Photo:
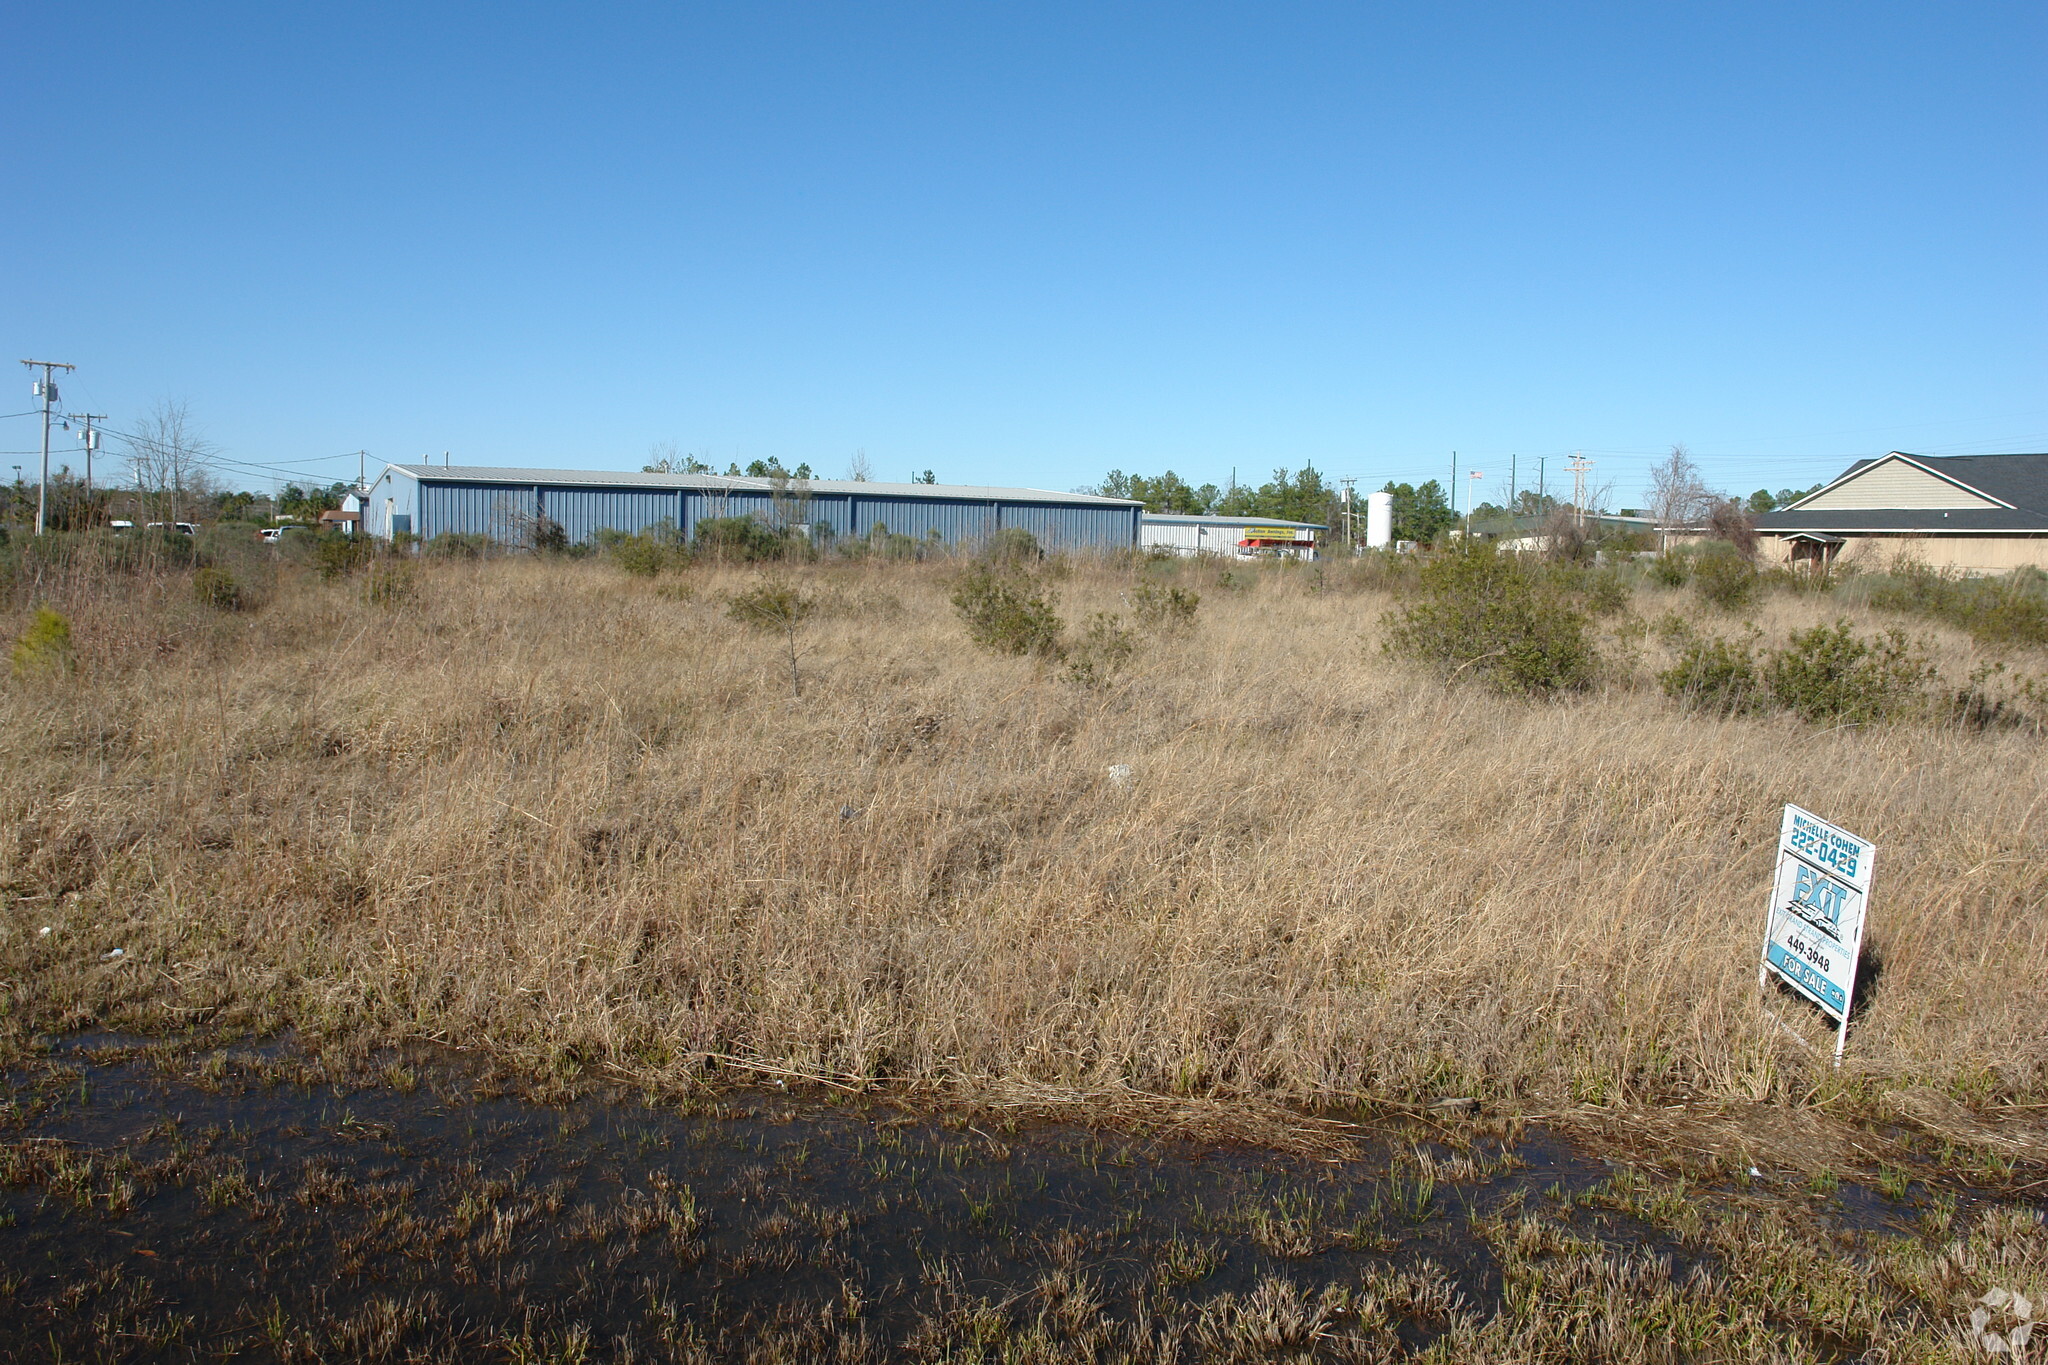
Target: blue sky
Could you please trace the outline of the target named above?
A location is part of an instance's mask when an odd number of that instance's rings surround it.
[[[352,477],[353,456],[635,469],[658,441],[723,462],[773,456],[836,476],[864,449],[878,477],[1073,488],[1113,467],[1221,482],[1305,464],[1370,485],[1483,469],[1485,494],[1504,494],[1512,453],[1525,486],[1582,449],[1623,506],[1674,440],[1731,491],[1812,483],[1864,453],[2048,450],[2048,107],[2040,100],[2048,6],[2015,5],[959,5],[541,6],[69,5],[16,24],[0,74],[8,127],[0,331],[17,355],[77,362],[65,399],[128,422],[164,396],[185,398],[243,486],[265,485],[263,467]],[[34,421],[0,421],[0,447],[33,450]]]

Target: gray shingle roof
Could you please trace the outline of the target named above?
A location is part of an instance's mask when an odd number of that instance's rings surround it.
[[[706,474],[625,472],[478,466],[435,466],[424,464],[395,464],[390,467],[425,482],[445,482],[657,489],[689,489],[732,492],[771,492],[779,488],[816,494],[852,494],[928,498],[955,501],[1008,501],[1134,507],[1142,504],[1129,500],[1029,488],[827,480],[779,481],[762,478]]]
[[[1948,534],[2048,533],[2048,454],[2013,454],[1958,456],[1924,456],[1893,452],[1994,499],[2012,504],[2011,508],[1808,510],[1801,505],[1757,517],[1756,530],[1772,535],[1799,531],[1842,532],[1918,532]],[[1836,483],[1874,464],[1877,460],[1859,460],[1832,483]]]

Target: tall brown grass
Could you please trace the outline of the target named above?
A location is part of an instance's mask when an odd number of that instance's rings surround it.
[[[1193,630],[1150,639],[1112,684],[1079,687],[1046,662],[976,650],[948,604],[949,569],[917,564],[804,569],[820,610],[798,630],[804,696],[792,700],[785,642],[729,621],[724,602],[755,581],[738,568],[638,579],[599,562],[427,563],[397,606],[368,601],[359,580],[283,574],[258,614],[209,611],[174,576],[60,583],[49,600],[71,620],[76,667],[0,691],[5,1046],[68,1027],[277,1029],[357,1042],[418,1035],[489,1050],[550,1074],[610,1068],[659,1085],[737,1061],[853,1083],[1113,1089],[1322,1102],[1476,1094],[1521,1109],[1693,1097],[1793,1101],[1930,1083],[1974,1099],[2042,1096],[2048,1055],[2048,875],[2043,869],[2048,771],[2038,734],[1926,724],[1828,728],[1790,718],[1689,715],[1658,692],[1656,637],[1636,637],[1594,692],[1554,703],[1505,698],[1388,660],[1379,647],[1389,598],[1330,572],[1173,569],[1204,594]],[[1755,967],[1779,808],[1789,800],[1823,813],[1880,845],[1868,946],[1882,967],[1839,1074],[1801,1045],[1826,1034],[1797,1004],[1759,992]],[[1136,571],[1082,567],[1059,584],[1067,619],[1128,608]],[[1838,615],[1827,600],[1772,597],[1756,613],[1769,635]],[[1967,673],[1974,645],[1936,638],[1946,676]],[[1645,587],[1632,608],[1644,618],[1693,600]]]

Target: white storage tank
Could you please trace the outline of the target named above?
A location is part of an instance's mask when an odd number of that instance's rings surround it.
[[[1366,523],[1366,545],[1373,549],[1388,549],[1392,542],[1393,495],[1383,490],[1369,494]]]

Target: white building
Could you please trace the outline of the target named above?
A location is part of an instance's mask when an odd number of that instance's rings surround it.
[[[1316,559],[1318,534],[1329,529],[1324,525],[1267,518],[1194,515],[1145,512],[1140,521],[1140,547],[1165,550],[1180,555],[1210,554],[1240,558],[1278,557]]]

